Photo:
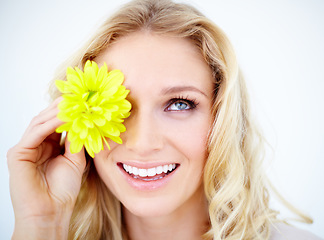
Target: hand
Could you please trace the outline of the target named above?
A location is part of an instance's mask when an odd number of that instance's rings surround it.
[[[27,239],[29,235],[31,239],[42,235],[42,232],[46,233],[48,240],[50,235],[49,231],[56,235],[56,239],[67,235],[70,219],[76,199],[80,190],[81,184],[81,180],[86,164],[84,149],[80,153],[74,154],[70,153],[68,140],[65,144],[65,151],[63,155],[61,153],[61,148],[59,144],[60,135],[54,130],[63,123],[56,117],[58,112],[57,105],[62,98],[58,98],[51,105],[32,120],[19,143],[9,150],[7,155],[8,165],[10,176],[10,192],[15,214],[15,230],[13,236],[20,239],[20,233],[22,238]]]

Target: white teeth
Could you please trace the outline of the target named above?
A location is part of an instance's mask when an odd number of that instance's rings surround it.
[[[156,171],[155,168],[151,168],[147,170],[148,177],[149,176],[155,176],[156,175]]]
[[[162,166],[158,166],[157,168],[156,166],[156,172],[157,174],[161,174],[163,171],[163,167]]]
[[[139,171],[138,170],[140,169],[136,168],[133,167],[133,174],[137,176],[138,174],[139,176]],[[132,167],[131,166],[131,168],[132,168]]]
[[[133,167],[125,164],[123,164],[123,167],[125,171],[136,176],[145,177],[150,176],[148,177],[152,177],[163,172],[166,173],[169,171],[171,172],[172,171],[176,168],[176,164],[163,165],[152,168],[146,169]]]
[[[168,169],[170,171],[172,171],[172,164],[169,164]]]
[[[139,176],[142,177],[147,177],[147,170],[145,169],[139,169],[138,173],[139,171]]]

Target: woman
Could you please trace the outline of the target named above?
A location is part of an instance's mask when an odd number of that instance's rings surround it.
[[[15,227],[13,239],[40,239],[45,238],[68,239],[273,239],[288,238],[292,236],[283,225],[272,225],[277,221],[276,212],[269,208],[268,194],[262,169],[262,139],[250,117],[247,92],[231,46],[223,32],[196,10],[189,6],[160,0],[143,0],[129,3],[104,23],[95,36],[72,58],[65,65],[55,79],[64,79],[66,66],[83,68],[87,60],[93,60],[101,66],[106,63],[109,69],[121,69],[125,76],[124,85],[130,90],[129,99],[133,107],[131,115],[125,122],[127,131],[121,135],[124,143],[119,145],[109,141],[110,149],[105,148],[92,159],[83,151],[74,154],[70,153],[69,140],[65,144],[65,151],[60,148],[60,135],[54,132],[63,122],[56,117],[58,113],[57,104],[62,100],[58,91],[52,87],[53,104],[34,118],[21,140],[8,154],[12,200],[15,212]],[[305,236],[298,231],[299,236]]]

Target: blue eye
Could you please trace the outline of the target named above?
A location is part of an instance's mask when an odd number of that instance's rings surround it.
[[[187,110],[191,107],[187,104],[188,103],[182,101],[178,101],[178,102],[173,103],[168,109],[172,111]]]
[[[166,107],[166,111],[183,111],[190,110],[194,109],[197,105],[197,103],[195,103],[195,101],[187,99],[179,98],[174,98],[176,99],[171,99],[169,103],[167,109]]]

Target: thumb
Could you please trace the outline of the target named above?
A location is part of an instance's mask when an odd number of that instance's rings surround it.
[[[65,150],[64,157],[68,159],[70,162],[76,166],[78,170],[81,174],[82,175],[86,166],[86,160],[84,147],[82,147],[81,151],[80,151],[76,153],[71,153],[71,143],[68,139],[68,132],[67,135],[65,139]]]

